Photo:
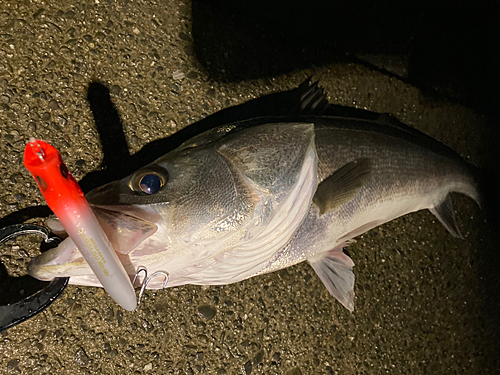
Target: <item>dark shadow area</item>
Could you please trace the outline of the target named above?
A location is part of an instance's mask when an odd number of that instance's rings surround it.
[[[53,213],[48,206],[42,206],[27,207],[14,212],[0,219],[0,228],[15,224],[23,223],[27,220],[40,217],[46,217]]]
[[[20,277],[9,277],[4,265],[0,263],[0,286],[2,293],[0,299],[0,306],[6,305],[18,302],[20,300],[34,294],[44,288],[48,283],[36,279],[28,275]]]
[[[347,61],[363,61],[354,56],[369,54],[399,56],[408,58],[408,76],[403,79],[429,93],[436,92],[487,112],[497,112],[499,77],[497,71],[500,61],[497,50],[500,40],[497,25],[500,14],[500,9],[496,1],[465,1],[453,2],[444,0],[411,2],[358,0],[354,1],[329,1],[319,0],[305,1],[285,0],[269,1],[194,0],[192,4],[194,51],[198,59],[207,72],[216,79],[224,81],[237,81],[267,77],[290,72],[294,70]]]
[[[122,163],[124,159],[127,160],[130,154],[123,129],[120,117],[116,109],[111,100],[109,89],[103,85],[97,82],[91,82],[88,87],[87,98],[90,108],[93,114],[94,122],[98,132],[102,147],[103,153],[103,167],[108,169],[108,174],[113,173],[113,169]]]
[[[500,181],[500,173],[498,160],[483,160],[484,165],[490,165],[492,169],[486,169],[481,171],[482,193],[483,202],[482,207],[488,225],[478,225],[478,237],[482,240],[476,244],[479,248],[481,257],[477,269],[478,276],[481,280],[483,289],[484,309],[484,324],[487,329],[495,340],[497,351],[496,366],[500,369],[500,196],[498,193],[498,188]],[[488,149],[485,158],[496,155],[496,140],[500,139],[500,132],[498,127],[492,127],[490,134],[491,139],[485,140],[484,146]]]
[[[272,94],[232,107],[220,111],[181,130],[169,137],[150,142],[134,155],[130,155],[118,113],[110,99],[108,87],[95,81],[89,87],[88,98],[102,145],[104,156],[102,169],[87,174],[79,183],[85,193],[106,183],[125,177],[141,167],[153,161],[179,146],[185,141],[202,132],[221,125],[256,117],[273,116],[282,116],[319,115],[350,117],[374,120],[379,118],[380,114],[364,110],[328,104],[322,92],[316,85],[306,81],[297,88],[289,91]]]
[[[119,114],[111,100],[109,89],[103,84],[96,82],[91,82],[88,89],[87,98],[99,136],[103,153],[103,158],[102,169],[92,172],[87,175],[79,182],[82,190],[86,193],[94,188],[103,184],[123,177],[122,170],[126,165],[130,157],[128,147]]]
[[[414,13],[410,10],[393,9],[396,13],[386,11],[384,6],[377,2],[364,1],[348,2],[314,0],[305,2],[280,0],[271,2],[255,0],[235,2],[227,0],[203,1],[194,0],[192,8],[194,48],[196,55],[206,70],[216,78],[226,81],[235,81],[267,77],[313,66],[350,60],[346,53],[365,52],[408,54],[408,39],[412,32]],[[397,28],[400,32],[394,33]]]
[[[495,230],[493,226],[483,226],[479,226],[479,237],[483,240],[477,245],[480,247],[481,257],[478,267],[477,273],[481,280],[484,293],[484,313],[483,317],[485,327],[491,334],[495,341],[497,350],[500,346],[500,267],[500,256],[499,252],[500,234],[497,229]],[[500,352],[497,351],[496,365],[500,369]]]

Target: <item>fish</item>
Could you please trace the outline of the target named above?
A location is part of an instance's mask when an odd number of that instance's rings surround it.
[[[305,261],[310,264],[331,295],[350,311],[354,309],[354,263],[345,249],[357,236],[401,216],[428,208],[454,237],[462,237],[455,219],[450,193],[462,193],[481,205],[476,168],[447,146],[409,126],[385,118],[373,119],[317,114],[313,111],[302,115],[255,117],[220,125],[199,134],[123,179],[111,182],[89,192],[86,197],[131,279],[144,266],[150,274],[161,270],[169,275],[167,287],[186,285],[225,285],[289,267]],[[101,287],[101,285],[71,240],[67,238],[58,246],[33,259],[28,266],[28,273],[37,279],[50,280],[56,277],[70,277],[70,284]],[[314,97],[312,108],[324,102],[316,87],[301,100],[306,108]],[[151,279],[147,288],[158,289],[164,287],[164,279]]]

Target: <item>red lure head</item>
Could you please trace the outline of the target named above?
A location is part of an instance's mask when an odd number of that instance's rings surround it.
[[[59,205],[66,205],[66,200],[79,200],[83,198],[83,194],[77,182],[68,170],[56,148],[43,141],[31,138],[26,146],[24,154],[24,165],[34,177],[48,205],[53,211],[57,210]]]

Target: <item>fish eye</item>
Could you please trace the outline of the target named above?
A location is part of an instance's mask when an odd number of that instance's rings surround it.
[[[139,185],[141,191],[149,195],[155,194],[159,191],[162,186],[162,182],[159,176],[155,174],[147,174],[141,178]]]
[[[136,172],[131,178],[129,182],[129,188],[133,191],[141,195],[153,195],[157,193],[164,187],[167,182],[168,178],[168,173],[166,169],[158,165],[151,165]]]

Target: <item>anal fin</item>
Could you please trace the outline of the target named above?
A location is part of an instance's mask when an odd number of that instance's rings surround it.
[[[316,255],[307,259],[328,290],[330,294],[338,300],[345,307],[352,312],[354,308],[354,285],[355,277],[353,271],[354,263],[351,258],[341,250],[347,244],[344,243],[327,252]]]
[[[435,215],[436,217],[444,226],[454,237],[463,238],[459,228],[456,222],[452,202],[449,193],[444,200],[440,203],[432,208],[429,209],[431,213]]]

